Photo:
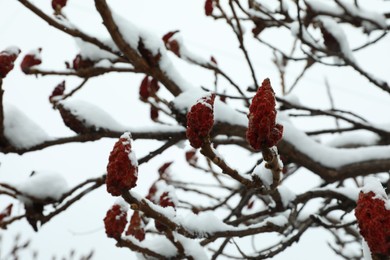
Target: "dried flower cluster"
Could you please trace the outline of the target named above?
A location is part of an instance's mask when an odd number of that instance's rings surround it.
[[[213,0],[207,0],[205,1],[205,5],[204,7],[206,16],[210,16],[212,14],[213,10]]]
[[[195,148],[200,148],[203,144],[206,138],[208,138],[214,123],[214,117],[213,108],[215,97],[214,93],[210,96],[204,97],[197,101],[196,105],[193,105],[187,115],[187,129],[186,133],[187,137],[190,142],[191,146]]]
[[[373,191],[367,193],[361,192],[359,198],[357,202],[357,206],[355,210],[355,215],[357,219],[361,235],[363,236],[369,246],[372,253],[390,256],[390,210],[387,210],[385,206],[385,201],[377,196]]]
[[[256,94],[251,103],[249,111],[249,122],[248,129],[246,135],[247,140],[252,147],[256,150],[260,150],[263,146],[271,147],[277,144],[281,140],[283,132],[283,126],[275,123],[276,118],[275,99],[275,95],[268,78],[263,81],[262,86],[258,90]]]
[[[162,37],[163,41],[167,49],[171,51],[176,55],[179,57],[181,57],[180,52],[180,46],[177,40],[172,38],[175,34],[179,32],[178,30],[170,32],[169,32]]]
[[[50,104],[51,103],[55,103],[53,102],[58,101],[58,97],[63,95],[65,90],[65,81],[63,81],[57,85],[54,89],[52,93],[49,97]]]
[[[156,93],[159,89],[160,87],[157,80],[153,78],[151,80],[149,76],[145,76],[140,85],[139,92],[140,98],[142,101],[146,101],[149,97],[154,97]]]
[[[32,51],[24,57],[21,63],[21,68],[24,73],[28,74],[30,71],[31,67],[41,64],[42,61],[41,60],[40,54],[42,50],[41,48],[40,48],[35,51]]]
[[[77,71],[81,69],[86,69],[92,67],[93,67],[95,62],[89,59],[84,59],[79,53],[74,59],[72,63],[73,63],[73,69]],[[69,65],[66,66],[69,67]]]
[[[107,211],[106,216],[104,219],[105,229],[107,236],[118,240],[123,232],[127,224],[127,210],[125,210],[125,208],[120,205],[116,204],[114,204],[111,209]]]
[[[67,1],[68,0],[52,0],[52,3],[51,3],[53,10],[57,11],[55,12],[59,11],[66,5]]]
[[[126,235],[131,235],[133,236],[140,241],[143,241],[145,238],[145,229],[144,231],[142,220],[138,211],[134,211],[134,212],[131,218],[129,226],[126,232]]]
[[[159,200],[159,204],[160,206],[165,208],[167,207],[171,207],[176,208],[176,206],[171,197],[169,192],[163,192],[160,197]],[[167,227],[162,223],[156,220],[155,222],[155,226],[156,228],[159,232],[163,232],[167,230]]]
[[[81,134],[85,134],[90,133],[93,129],[90,128],[86,126],[84,122],[79,119],[76,115],[72,113],[73,112],[66,107],[65,108],[62,104],[58,104],[57,107],[63,120],[64,124],[76,133]]]
[[[109,158],[109,162],[107,166],[107,177],[106,179],[107,191],[114,196],[118,196],[122,194],[123,191],[126,191],[136,186],[136,183],[138,175],[138,164],[135,156],[131,146],[131,138],[129,133],[124,133],[121,137],[115,144],[113,149],[110,154]]]
[[[9,204],[11,205],[8,205],[5,209],[0,212],[0,223],[6,218],[10,216],[12,212],[13,204]]]
[[[20,52],[20,51],[18,48],[14,47],[10,47],[4,50],[5,51],[0,52],[0,78],[5,78],[10,71],[14,68],[14,63]]]

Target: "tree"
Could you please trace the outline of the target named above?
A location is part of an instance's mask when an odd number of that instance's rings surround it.
[[[384,67],[376,59],[373,67],[367,65],[375,59],[364,58],[365,53],[385,56],[390,14],[380,10],[374,11],[362,1],[206,1],[202,3],[207,21],[228,27],[242,58],[235,67],[228,64],[223,57],[197,55],[185,42],[184,32],[172,27],[160,37],[140,28],[118,14],[125,4],[112,5],[105,0],[94,0],[96,22],[94,29],[88,32],[82,27],[83,23],[72,20],[73,2],[53,0],[51,6],[38,5],[27,0],[17,0],[21,5],[51,27],[76,40],[79,50],[65,67],[54,63],[46,69],[45,63],[68,53],[62,52],[61,41],[55,47],[57,55],[42,59],[46,46],[27,53],[16,47],[4,47],[0,55],[0,145],[5,165],[10,154],[28,155],[56,147],[63,151],[73,143],[95,142],[107,155],[105,161],[96,160],[103,174],[89,178],[85,170],[93,167],[84,161],[99,151],[91,151],[88,155],[77,153],[78,145],[62,159],[77,168],[77,184],[69,185],[66,177],[53,173],[32,169],[31,175],[19,184],[8,181],[10,170],[5,168],[0,185],[1,204],[0,227],[5,230],[25,220],[38,232],[86,200],[98,189],[117,198],[104,217],[105,232],[119,247],[128,248],[140,257],[201,259],[212,258],[267,259],[286,251],[298,242],[303,235],[313,229],[325,230],[335,238],[329,246],[340,259],[362,259],[364,250],[366,259],[387,259],[390,254],[390,205],[384,188],[390,185],[389,128],[372,121],[378,114],[383,118],[383,110],[366,110],[363,115],[359,115],[364,104],[347,109],[338,100],[346,102],[352,97],[345,95],[336,96],[338,85],[333,80],[340,71],[348,76],[344,80],[371,95],[379,95],[387,100],[390,88],[386,80],[378,77]],[[52,137],[16,107],[6,103],[13,74],[22,72],[40,82],[50,76],[59,82],[48,97],[54,113],[74,134]],[[328,73],[324,82],[326,96],[308,92],[306,77]],[[85,101],[97,93],[102,81],[107,92],[99,106]],[[129,121],[101,109],[105,105],[119,108],[115,112],[139,116],[137,120]],[[255,63],[258,59],[273,63],[275,70],[264,76]],[[120,88],[114,86],[127,81],[115,81],[124,74],[132,76],[139,83],[139,88],[129,84]],[[10,255],[16,256],[29,245],[17,242]],[[291,191],[308,180],[310,184],[304,190]],[[132,89],[133,96],[123,97],[121,89]],[[374,5],[388,8],[386,1],[375,1]],[[72,152],[81,157],[79,162],[71,162]],[[169,150],[174,151],[174,158],[167,157]],[[13,65],[20,61],[21,72]],[[151,21],[155,18],[149,13],[144,13]],[[24,205],[23,210],[14,210],[18,205]],[[105,138],[110,138],[109,145],[103,144]],[[316,91],[323,91],[317,81]],[[159,168],[152,163],[159,160]],[[57,170],[64,170],[60,163]]]

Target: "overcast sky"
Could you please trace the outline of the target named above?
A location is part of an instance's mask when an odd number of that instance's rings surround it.
[[[234,36],[223,22],[216,22],[204,15],[202,0],[170,0],[162,1],[152,0],[134,1],[112,0],[108,2],[116,12],[138,26],[161,36],[170,31],[179,29],[188,48],[208,59],[212,55],[216,58],[221,67],[243,86],[251,85],[251,79]],[[114,240],[105,237],[102,219],[114,200],[102,187],[75,204],[65,213],[55,218],[35,234],[25,220],[12,225],[6,232],[0,231],[4,244],[1,249],[8,248],[14,235],[20,233],[23,239],[32,239],[31,248],[38,251],[41,259],[47,259],[53,255],[62,256],[74,248],[81,255],[95,249],[95,259],[127,259],[132,254],[129,250],[116,248]],[[102,175],[105,171],[108,156],[115,140],[105,139],[93,143],[79,144],[68,144],[22,155],[0,155],[0,182],[6,181],[16,183],[27,178],[32,170],[51,170],[63,174],[71,187],[89,177]],[[322,108],[329,108],[324,81],[326,74],[330,83],[337,107],[356,111],[377,123],[387,123],[390,106],[389,96],[372,86],[350,69],[330,68],[315,66],[294,92],[305,105]],[[42,68],[64,69],[64,61],[72,61],[78,52],[77,46],[72,38],[50,27],[15,0],[0,0],[0,50],[12,45],[18,46],[24,53],[42,46]],[[71,131],[64,126],[58,112],[51,109],[48,97],[56,84],[64,79],[57,77],[42,77],[24,76],[17,67],[4,81],[5,102],[14,104],[52,136],[72,135]],[[149,107],[138,101],[138,87],[142,77],[138,75],[124,75],[112,74],[93,79],[76,97],[100,106],[112,114],[115,119],[126,125],[151,125],[150,120],[140,115],[148,113]],[[325,243],[332,239],[329,233],[322,231],[308,231],[298,243],[273,259],[337,259]],[[102,37],[108,37],[94,8],[93,1],[88,0],[78,1],[70,0],[64,12],[70,20],[85,32]],[[368,71],[389,82],[390,41],[388,37],[373,49],[356,53],[358,60]],[[173,147],[162,156],[140,167],[140,178],[137,192],[144,194],[157,176],[156,169],[163,163],[172,158],[179,158],[172,167],[172,172],[180,172],[184,167],[184,156],[180,147]],[[253,43],[249,44],[258,79],[270,77],[276,91],[280,93],[279,77],[270,59],[272,55],[268,50]],[[180,71],[186,79],[195,85],[212,87],[213,75],[173,58]],[[291,189],[304,190],[317,184],[320,179],[304,170],[291,183]],[[143,141],[134,143],[137,156],[141,157],[157,147],[159,143],[154,141]],[[268,39],[279,43],[292,41],[280,33],[270,32]],[[334,124],[329,120],[321,120],[314,126],[302,121],[301,128],[308,129]],[[223,151],[233,164],[242,164],[245,155],[230,155],[228,149]],[[49,1],[34,0],[45,12],[52,13]],[[69,87],[74,87],[82,80],[71,77],[67,82]],[[357,46],[360,39],[354,35],[350,42],[351,46]],[[0,201],[0,210],[8,204]],[[290,72],[298,73],[293,66]],[[267,235],[260,243],[266,243]]]

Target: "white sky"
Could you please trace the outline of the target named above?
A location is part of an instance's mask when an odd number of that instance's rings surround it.
[[[251,79],[238,47],[237,41],[223,22],[216,22],[204,16],[203,1],[195,0],[173,0],[159,1],[155,0],[129,1],[112,0],[108,3],[121,15],[135,24],[161,36],[170,31],[179,29],[188,49],[207,58],[212,54],[217,60],[219,65],[238,82],[244,86],[251,84]],[[129,250],[116,248],[114,240],[105,237],[102,219],[114,200],[103,187],[87,196],[81,201],[43,227],[35,234],[25,220],[12,224],[6,232],[0,231],[4,244],[0,249],[8,248],[15,234],[21,233],[23,239],[32,239],[31,248],[39,251],[39,259],[49,259],[51,255],[64,256],[73,248],[84,254],[95,248],[95,259],[131,259]],[[72,186],[89,177],[104,174],[108,156],[115,140],[105,139],[94,143],[65,145],[22,155],[0,155],[0,181],[19,182],[27,177],[32,170],[42,169],[60,172]],[[323,79],[327,75],[335,97],[335,103],[338,108],[353,110],[377,123],[386,123],[390,104],[390,96],[369,84],[351,69],[329,68],[315,65],[297,88],[295,93],[305,105],[323,108],[330,108]],[[72,38],[48,26],[15,0],[0,0],[0,51],[12,44],[22,48],[22,56],[31,49],[42,47],[43,68],[64,69],[64,61],[71,61],[78,52],[76,44]],[[139,115],[149,113],[149,107],[138,102],[138,87],[142,77],[138,75],[112,74],[91,80],[76,97],[97,105],[111,113],[114,118],[125,125],[137,124],[141,126],[150,124],[150,119]],[[17,67],[4,79],[5,101],[16,106],[53,136],[72,135],[71,131],[64,126],[58,112],[51,109],[48,97],[55,85],[63,79],[58,77],[25,77]],[[333,240],[328,232],[312,230],[305,233],[299,242],[273,259],[337,259],[325,242]],[[100,25],[100,20],[91,0],[77,1],[70,0],[64,14],[88,34],[107,35]],[[359,52],[356,56],[361,65],[377,76],[390,82],[388,70],[390,57],[390,41],[388,37],[372,50]],[[184,155],[179,147],[167,150],[164,155],[139,168],[140,175],[137,193],[144,194],[157,176],[156,170],[161,164],[174,158],[180,158],[172,167],[173,173],[182,174]],[[279,78],[270,60],[271,53],[255,43],[249,43],[259,82],[266,77],[271,77],[275,91],[280,94]],[[213,75],[177,60],[178,68],[186,79],[196,85],[212,87]],[[306,171],[301,171],[295,179],[289,182],[291,190],[302,191],[314,186],[320,179]],[[141,157],[160,145],[155,141],[136,141],[134,145],[137,157]],[[228,147],[220,151],[232,165],[243,166],[247,154],[236,153],[232,156]],[[299,120],[299,127],[306,129],[315,129],[333,124],[333,120],[320,120],[313,125]],[[267,35],[270,41],[282,44],[289,39],[279,33],[271,32]],[[52,12],[49,1],[34,0],[47,14]],[[67,80],[67,87],[74,87],[81,81],[75,77]],[[350,40],[350,46],[357,46],[359,39],[355,37]],[[258,243],[266,243],[269,236],[265,235]],[[0,210],[6,206],[6,202],[0,201]],[[292,74],[297,72],[294,67],[289,67]],[[24,259],[31,258],[27,254]]]

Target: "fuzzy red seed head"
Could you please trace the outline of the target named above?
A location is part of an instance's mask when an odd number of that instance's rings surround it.
[[[42,49],[40,48],[36,51],[31,52],[24,57],[21,63],[21,68],[24,73],[28,74],[30,70],[31,67],[41,64],[42,61],[41,60],[40,53]]]
[[[77,71],[77,70],[89,68],[94,66],[94,62],[93,61],[88,59],[85,59],[79,54],[74,58],[73,63],[73,69]]]
[[[122,135],[120,139],[116,143],[113,149],[110,154],[109,158],[109,162],[107,166],[107,177],[106,179],[107,191],[114,196],[118,196],[122,194],[123,191],[126,191],[136,186],[137,177],[138,173],[138,164],[131,146],[131,139],[129,133]]]
[[[187,129],[186,133],[187,137],[190,142],[191,146],[195,148],[199,148],[204,144],[204,139],[208,137],[214,123],[213,104],[214,106],[215,94],[211,94],[213,95],[202,98],[194,105],[191,108],[187,115]]]
[[[56,98],[63,95],[65,90],[65,81],[63,81],[57,85],[54,89],[52,93],[49,97],[49,99],[50,103],[51,103],[55,102]]]
[[[52,0],[52,3],[51,3],[53,10],[57,11],[60,10],[66,5],[67,1],[68,0]]]
[[[130,224],[125,234],[134,236],[137,240],[142,241],[145,239],[145,229],[144,231],[142,220],[140,216],[138,211],[135,211],[132,216],[130,222]]]
[[[157,80],[153,78],[154,79],[150,80],[149,76],[145,76],[140,85],[139,93],[141,101],[146,101],[149,97],[153,97],[159,89],[160,88]]]
[[[384,199],[378,198],[374,192],[370,192],[366,193],[360,192],[359,197],[355,211],[355,215],[358,222],[359,227],[361,235],[363,236],[373,254],[379,254],[387,256],[390,256],[390,210],[386,209]]]
[[[274,92],[271,86],[269,79],[268,78],[263,81],[262,86],[258,90],[256,94],[251,103],[249,111],[249,122],[248,129],[246,135],[247,140],[252,147],[256,150],[260,150],[263,146],[270,147],[274,146],[281,140],[283,132],[283,126],[275,123],[276,116],[275,101],[275,97]]]
[[[4,50],[5,51],[0,52],[0,78],[5,78],[8,73],[14,68],[14,62],[19,54],[21,50],[16,47],[10,47]]]
[[[213,0],[206,0],[205,5],[204,7],[206,16],[210,16],[212,14],[213,10]]]
[[[113,238],[117,240],[120,238],[127,224],[127,212],[124,208],[119,205],[115,204],[116,205],[113,205],[111,209],[107,211],[106,216],[104,219],[105,229],[106,233],[108,237]]]

